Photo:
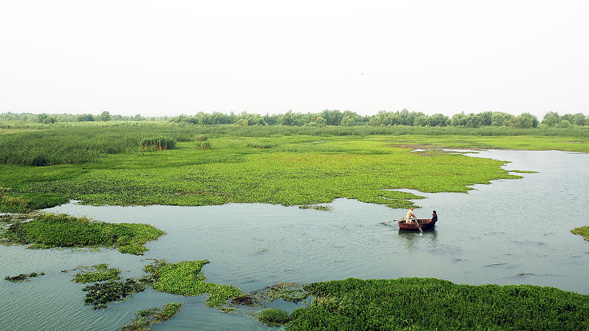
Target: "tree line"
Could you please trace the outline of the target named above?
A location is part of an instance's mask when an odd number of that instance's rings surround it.
[[[283,114],[262,115],[243,112],[237,115],[233,112],[226,114],[219,112],[208,113],[200,112],[194,115],[188,115],[152,117],[144,117],[139,114],[132,116],[112,115],[107,110],[98,115],[86,114],[77,115],[69,114],[55,114],[5,113],[0,114],[0,121],[13,121],[34,122],[48,124],[60,122],[93,122],[122,121],[167,121],[177,123],[204,125],[232,124],[242,126],[271,125],[294,126],[314,126],[318,127],[331,126],[404,126],[439,127],[462,127],[475,128],[487,126],[520,128],[553,127],[564,128],[589,126],[589,116],[581,113],[561,115],[557,112],[547,112],[541,122],[536,116],[529,113],[514,115],[502,112],[494,112],[488,111],[480,113],[457,113],[451,117],[441,114],[427,115],[421,112],[411,112],[406,109],[398,111],[380,111],[374,115],[360,115],[353,111],[327,110],[315,113],[300,113],[289,111]]]

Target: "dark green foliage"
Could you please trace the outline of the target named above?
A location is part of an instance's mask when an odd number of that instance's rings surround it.
[[[259,312],[257,316],[259,320],[270,326],[274,326],[286,324],[291,321],[289,314],[285,311],[281,309],[275,308],[269,308],[263,310]]]
[[[144,139],[140,142],[140,146],[143,151],[151,149],[158,150],[167,150],[175,148],[177,143],[175,139],[164,137],[159,137],[157,138],[150,138]]]
[[[110,280],[106,282],[98,283],[84,287],[83,290],[87,292],[84,302],[87,305],[93,305],[93,309],[108,308],[108,303],[121,301],[135,293],[145,290],[145,285],[138,281],[133,279],[126,279],[122,281]]]
[[[169,303],[161,310],[157,307],[145,310],[141,310],[136,313],[134,318],[130,324],[123,326],[121,330],[148,330],[154,325],[165,321],[175,316],[180,310],[183,304],[184,303]]]
[[[306,288],[315,298],[310,306],[295,310],[291,315],[290,330],[399,330],[412,328],[430,330],[486,330],[490,329],[511,330],[587,330],[589,326],[589,300],[587,296],[552,288],[526,285],[509,286],[488,285],[480,286],[458,285],[442,280],[422,278],[409,278],[393,280],[363,280],[350,278],[345,280],[309,284]]]
[[[5,276],[5,280],[7,280],[11,282],[16,282],[27,281],[30,279],[29,278],[41,276],[45,275],[45,273],[43,272],[39,274],[35,272],[33,272],[29,274],[20,274],[16,276]]]
[[[147,224],[129,224],[125,223],[117,224],[99,222],[90,220],[84,217],[78,218],[62,214],[42,214],[34,216],[30,222],[18,223],[13,224],[3,236],[11,243],[20,244],[30,244],[32,248],[71,247],[118,247],[120,252],[140,255],[147,249],[142,245],[149,241],[155,240],[165,233]]]

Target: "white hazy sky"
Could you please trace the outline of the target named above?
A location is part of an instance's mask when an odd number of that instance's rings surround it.
[[[321,1],[239,0],[227,1],[71,0],[0,0],[0,112],[65,113],[99,113],[106,110],[112,114],[153,116],[220,112],[250,113],[319,112],[325,109],[351,110],[364,115],[376,114],[379,110],[396,111],[404,108],[429,114],[440,113],[450,115],[460,112],[500,111],[515,114],[530,112],[541,118],[548,111],[589,114],[589,1],[497,0],[433,1]]]

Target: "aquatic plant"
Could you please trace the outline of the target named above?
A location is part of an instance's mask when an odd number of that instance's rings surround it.
[[[109,280],[105,282],[101,282],[86,286],[82,290],[87,292],[86,296],[84,300],[84,304],[89,305],[93,305],[93,309],[98,309],[107,308],[109,302],[118,302],[130,297],[135,293],[145,290],[145,284],[132,278],[122,280]]]
[[[171,263],[161,260],[157,260],[143,268],[145,272],[151,274],[146,278],[148,283],[157,291],[187,296],[195,296],[205,294],[210,294],[204,303],[209,307],[214,307],[222,310],[223,306],[230,299],[244,293],[241,290],[233,286],[227,285],[222,285],[205,282],[206,278],[201,272],[202,267],[211,262],[207,260],[185,261],[175,263]]]
[[[150,225],[144,224],[132,224],[124,223],[116,224],[94,221],[85,217],[79,218],[63,214],[54,214],[48,213],[34,216],[32,221],[12,224],[2,236],[11,243],[18,244],[30,244],[30,248],[73,247],[97,247],[118,248],[121,253],[140,255],[148,249],[143,246],[147,241],[155,240],[165,233]]]
[[[350,278],[345,280],[314,283],[304,287],[313,295],[314,299],[311,305],[297,309],[291,314],[292,322],[288,325],[289,330],[325,329],[334,330],[342,329],[351,330],[399,330],[403,329],[450,330],[485,330],[490,329],[513,330],[585,330],[589,328],[589,301],[587,296],[554,288],[525,285],[484,285],[480,286],[458,285],[442,280],[427,278],[405,278],[393,280],[363,280]]]
[[[108,264],[101,264],[88,267],[81,267],[77,268],[83,270],[75,274],[72,280],[77,283],[90,283],[103,281],[110,280],[116,280],[120,279],[120,270],[117,268],[108,268]]]
[[[330,202],[342,197],[399,208],[408,207],[417,196],[388,190],[406,188],[424,192],[466,192],[472,185],[502,178],[519,178],[500,168],[503,162],[441,153],[412,153],[410,147],[418,145],[434,151],[449,147],[468,148],[558,149],[562,150],[589,151],[589,139],[585,137],[551,137],[533,134],[540,131],[526,131],[524,136],[512,136],[524,131],[487,132],[466,129],[385,127],[342,128],[334,127],[315,128],[305,127],[239,127],[235,126],[193,127],[164,123],[78,125],[70,127],[21,131],[0,135],[0,184],[13,190],[6,195],[30,201],[28,209],[51,203],[49,196],[80,200],[86,203],[116,205],[213,205],[229,203],[265,203],[289,205],[313,205]],[[151,135],[177,139],[176,149],[165,153],[147,153],[141,158],[137,157],[136,149],[141,140]],[[194,153],[195,130],[202,135],[215,137],[215,148],[203,153]],[[22,165],[30,165],[35,155],[48,155],[51,166],[34,168]],[[273,144],[274,148],[248,148],[248,142],[263,145]]]
[[[136,313],[130,324],[124,326],[120,329],[125,331],[144,330],[142,331],[148,330],[154,325],[168,320],[178,314],[180,310],[184,303],[169,303],[164,306],[161,310],[157,307],[151,308],[152,309],[141,310]]]
[[[285,324],[291,321],[290,317],[288,313],[282,309],[276,308],[270,308],[259,311],[256,316],[259,320],[264,323],[270,326],[276,326]]]
[[[589,241],[589,226],[584,226],[582,227],[576,228],[572,230],[571,229],[571,233],[583,236],[586,241]]]
[[[27,281],[30,279],[29,278],[41,276],[45,275],[45,273],[43,272],[39,273],[34,272],[27,274],[20,274],[16,276],[5,276],[5,278],[4,279],[9,281],[12,282],[16,282]]]

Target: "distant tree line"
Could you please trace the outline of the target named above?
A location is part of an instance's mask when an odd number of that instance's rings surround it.
[[[49,124],[60,122],[93,122],[122,121],[167,121],[177,123],[205,125],[233,124],[242,126],[271,125],[294,126],[314,126],[319,127],[332,126],[400,126],[445,127],[462,127],[475,128],[487,126],[520,128],[555,127],[561,128],[580,127],[589,125],[589,116],[581,113],[560,115],[556,112],[547,112],[540,123],[537,117],[529,113],[524,113],[516,115],[500,112],[464,113],[457,113],[451,117],[441,114],[427,115],[421,112],[412,112],[405,109],[398,111],[380,111],[375,115],[360,115],[352,111],[326,110],[316,113],[297,113],[290,111],[283,114],[262,115],[243,112],[241,114],[216,112],[210,113],[199,112],[194,115],[181,115],[173,117],[144,117],[138,114],[134,116],[111,115],[107,110],[98,115],[86,114],[77,115],[65,114],[56,114],[4,113],[0,114],[0,121],[14,121],[35,122]]]

